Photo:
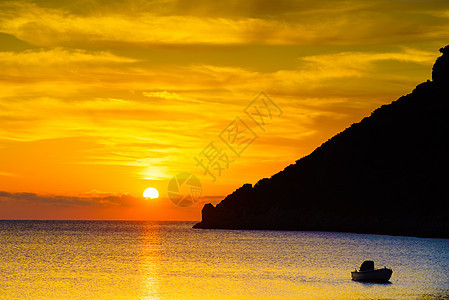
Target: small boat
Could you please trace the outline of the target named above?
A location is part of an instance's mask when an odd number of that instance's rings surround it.
[[[393,271],[390,269],[385,267],[381,269],[374,269],[374,261],[364,261],[360,267],[360,271],[354,270],[356,271],[351,272],[352,280],[356,281],[371,282],[388,282],[391,276]]]

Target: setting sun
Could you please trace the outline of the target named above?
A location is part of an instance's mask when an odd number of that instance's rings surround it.
[[[147,188],[143,193],[143,197],[147,198],[154,199],[159,197],[159,191],[158,193],[157,189],[150,187],[152,188]]]

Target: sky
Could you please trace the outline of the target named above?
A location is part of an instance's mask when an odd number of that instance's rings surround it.
[[[273,175],[307,154],[337,133],[366,116],[374,109],[412,91],[416,85],[431,78],[431,68],[442,47],[449,43],[449,2],[445,0],[325,0],[321,1],[285,0],[212,1],[202,0],[74,0],[8,1],[0,0],[0,219],[106,219],[129,220],[200,220],[204,203],[216,203],[245,183],[256,183],[259,179]],[[194,178],[197,193],[191,205],[180,205],[171,196],[188,195],[192,191],[182,178]],[[155,187],[161,196],[157,199],[144,199],[141,194],[148,187]]]

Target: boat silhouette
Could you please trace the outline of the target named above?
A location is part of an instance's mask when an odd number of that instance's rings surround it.
[[[355,270],[356,271],[351,272],[352,280],[356,281],[369,282],[388,282],[392,274],[393,270],[385,267],[380,269],[375,269],[373,261],[368,260],[363,262],[360,267],[359,271]]]

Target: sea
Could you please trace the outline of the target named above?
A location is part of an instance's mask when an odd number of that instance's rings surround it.
[[[86,221],[4,221],[0,222],[0,299],[445,299],[449,299],[449,239],[441,239],[331,232],[228,230],[213,230],[191,229],[195,222]],[[394,269],[390,282],[384,284],[352,282],[350,272],[359,267],[364,260],[374,260],[377,267],[388,267]]]

